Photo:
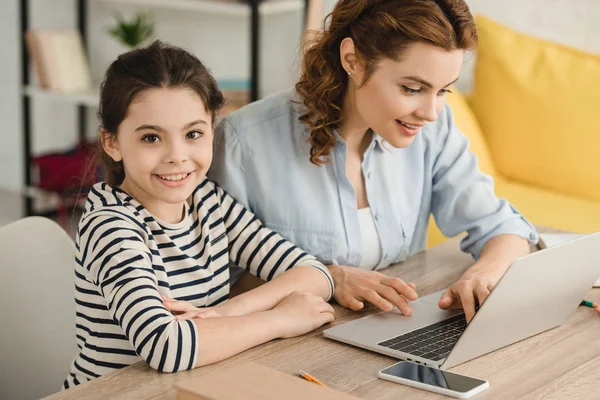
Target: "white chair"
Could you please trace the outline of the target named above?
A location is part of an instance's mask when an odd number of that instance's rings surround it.
[[[68,373],[70,364],[76,353],[74,285],[74,242],[59,225],[48,219],[40,217],[28,217],[0,228],[0,399],[31,399],[43,397],[59,391]]]

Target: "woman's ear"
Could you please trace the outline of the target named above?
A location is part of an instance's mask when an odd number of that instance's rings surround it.
[[[349,37],[345,37],[340,44],[340,57],[342,66],[348,75],[350,81],[353,81],[356,86],[360,86],[363,80],[364,70],[358,55],[353,40]]]
[[[116,163],[122,161],[122,157],[115,134],[110,133],[103,129],[101,129],[100,136],[101,143],[104,150]]]

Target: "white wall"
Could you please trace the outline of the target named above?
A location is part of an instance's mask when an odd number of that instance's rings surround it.
[[[21,134],[22,128],[20,114],[22,109],[20,93],[21,79],[19,51],[18,12],[18,0],[0,1],[0,37],[2,41],[0,45],[0,119],[1,123],[0,132],[0,187],[18,187],[23,182],[21,150],[22,146]]]
[[[474,15],[481,14],[486,15],[501,23],[522,32],[600,55],[600,0],[466,0],[471,10]],[[467,91],[472,87],[471,78],[475,57],[470,57],[466,62],[458,84],[460,90]]]

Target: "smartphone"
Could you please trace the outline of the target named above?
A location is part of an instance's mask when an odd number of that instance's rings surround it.
[[[480,379],[454,373],[406,361],[401,361],[387,368],[380,370],[378,374],[379,378],[442,394],[453,397],[467,399],[481,392],[489,387],[489,383],[485,380]]]

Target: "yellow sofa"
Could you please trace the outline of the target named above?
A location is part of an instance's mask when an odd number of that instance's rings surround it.
[[[494,178],[496,195],[509,200],[528,220],[537,225],[577,232],[594,232],[600,230],[600,57],[518,33],[483,17],[477,17],[480,40],[478,47],[473,90],[468,99],[455,90],[447,96],[457,126],[470,140],[470,150],[477,155],[480,169]],[[427,245],[432,246],[446,240],[431,219]]]

